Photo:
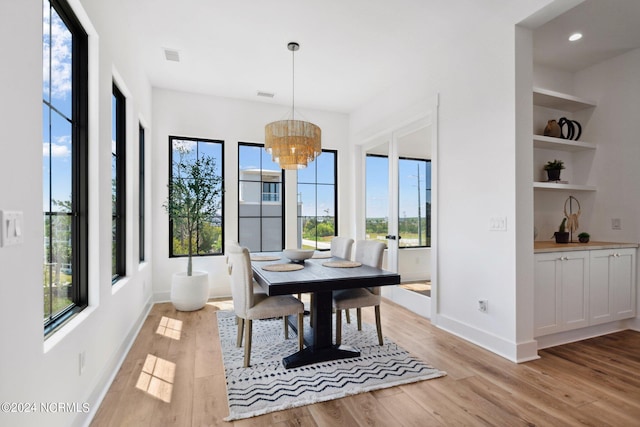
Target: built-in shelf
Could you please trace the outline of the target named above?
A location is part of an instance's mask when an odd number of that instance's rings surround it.
[[[558,190],[565,191],[569,190],[574,191],[597,191],[595,186],[584,185],[568,184],[549,182],[534,182],[533,185],[534,189],[549,190]]]
[[[534,105],[565,111],[573,112],[597,106],[593,102],[574,96],[550,90],[538,88],[533,88],[533,101]]]
[[[533,135],[534,148],[549,149],[560,150],[569,152],[587,150],[596,150],[596,144],[582,141],[577,141],[545,136],[539,135]]]

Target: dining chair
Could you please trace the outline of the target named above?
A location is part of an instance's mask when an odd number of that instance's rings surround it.
[[[291,296],[268,296],[263,293],[254,293],[254,283],[249,252],[247,248],[236,245],[227,245],[228,259],[228,268],[231,279],[231,287],[234,309],[238,322],[238,329],[236,347],[242,347],[243,334],[246,338],[244,356],[244,367],[250,366],[250,360],[252,329],[252,320],[283,317],[284,323],[285,339],[288,339],[288,325],[287,315],[297,315],[298,337],[298,347],[301,351],[303,347],[303,321],[304,305],[297,299]]]
[[[234,247],[237,249],[241,248],[240,244],[236,241],[232,240],[226,240],[225,243],[225,248],[227,252],[226,260],[227,266],[229,263],[229,255],[228,255],[230,247]],[[254,294],[259,293],[261,293],[266,294],[265,290],[259,285],[255,279],[251,279],[253,280],[253,290]]]
[[[361,315],[361,308],[366,307],[373,306],[375,311],[376,326],[379,345],[383,345],[383,339],[381,327],[380,306],[380,287],[372,287],[370,288],[360,288],[337,291],[333,293],[333,307],[336,312],[336,345],[340,345],[342,332],[342,310],[347,310],[351,308],[356,308],[357,312],[357,326],[358,330],[362,330]],[[369,240],[359,240],[356,244],[354,259],[362,264],[378,268],[382,267],[383,254],[386,246],[384,242]]]
[[[352,238],[336,236],[331,239],[330,244],[330,252],[332,257],[337,257],[349,260],[351,257],[352,248],[354,241]],[[310,322],[313,323],[313,312],[310,308]],[[311,294],[310,299],[310,306],[314,305],[313,304],[313,294]],[[347,322],[350,322],[349,312],[347,309]],[[298,294],[298,299],[301,299],[301,294]]]

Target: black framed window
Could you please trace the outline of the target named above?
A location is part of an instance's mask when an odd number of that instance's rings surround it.
[[[139,195],[138,199],[139,211],[139,219],[138,223],[139,229],[138,235],[139,245],[139,261],[141,262],[145,261],[145,208],[146,210],[145,201],[145,189],[146,175],[145,154],[146,150],[145,145],[145,128],[139,123]]]
[[[238,227],[239,243],[253,251],[281,251],[284,247],[284,173],[277,163],[272,161],[271,155],[266,152],[262,144],[239,143],[238,152],[238,196]]]
[[[43,269],[44,312],[44,335],[48,335],[72,316],[87,306],[88,302],[88,134],[88,50],[87,35],[68,4],[61,0],[44,0],[43,6],[43,193],[44,258]]]
[[[112,284],[126,275],[126,99],[114,82],[112,100]]]
[[[298,217],[298,229],[299,247],[311,249],[326,250],[330,249],[330,241],[337,233],[337,150],[322,150],[321,154],[305,168],[297,171]]]
[[[183,171],[197,161],[211,161],[210,180],[216,192],[220,195],[215,202],[218,206],[217,212],[206,221],[197,223],[192,238],[193,256],[222,255],[224,250],[224,220],[223,216],[224,208],[224,197],[222,176],[224,176],[223,149],[224,141],[183,137],[169,136],[169,182],[179,181],[188,188],[191,179],[183,175]],[[188,239],[189,229],[186,218],[169,219],[170,240],[169,245],[169,257],[175,257],[188,256],[189,238]]]

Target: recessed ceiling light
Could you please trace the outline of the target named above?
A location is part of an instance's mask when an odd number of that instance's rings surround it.
[[[584,36],[580,33],[574,33],[569,37],[569,41],[575,41],[579,40]]]
[[[273,93],[268,92],[264,91],[258,91],[257,94],[257,96],[264,97],[273,98],[275,94]]]
[[[171,49],[166,49],[165,47],[164,51],[166,60],[171,61],[180,62],[180,60],[179,51]]]

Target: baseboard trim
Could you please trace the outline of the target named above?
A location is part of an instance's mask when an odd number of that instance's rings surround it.
[[[577,329],[538,337],[536,338],[538,345],[538,350],[579,341],[625,330],[630,329],[628,321],[615,321],[613,322]]]
[[[438,313],[435,325],[439,328],[485,349],[515,363],[520,363],[538,359],[537,348],[537,342],[532,340],[521,343],[515,343],[498,336],[476,328],[470,325]]]

